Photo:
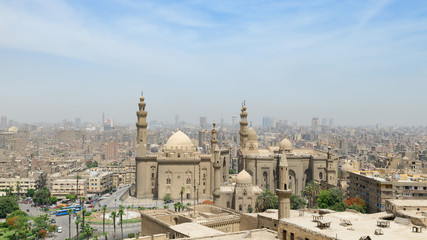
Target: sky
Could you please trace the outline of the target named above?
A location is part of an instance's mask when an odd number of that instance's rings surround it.
[[[427,1],[369,0],[257,1],[253,0],[237,1],[144,1],[122,0],[88,0],[52,1],[48,0],[20,1],[0,0],[0,114],[21,122],[59,122],[64,119],[100,122],[102,113],[120,123],[135,123],[140,94],[142,90],[147,101],[148,120],[160,120],[173,123],[176,114],[180,120],[197,123],[201,115],[218,122],[222,118],[230,124],[232,115],[239,115],[242,101],[246,100],[249,121],[260,125],[263,115],[308,125],[313,117],[333,118],[336,124],[353,126],[375,124],[410,126],[427,125]]]

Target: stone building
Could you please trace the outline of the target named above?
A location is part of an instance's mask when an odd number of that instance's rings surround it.
[[[248,128],[247,109],[245,105],[242,106],[240,117],[241,117],[239,134],[240,136],[240,147],[238,153],[238,171],[245,170],[252,176],[252,185],[273,191],[278,188],[279,175],[279,167],[280,159],[277,147],[271,147],[267,149],[258,149],[258,137],[256,131],[252,127]],[[309,149],[292,149],[292,143],[287,139],[283,139],[280,144],[283,151],[282,155],[285,155],[288,163],[289,175],[289,188],[296,194],[300,194],[306,184],[312,181],[320,182],[324,182],[329,185],[336,186],[337,182],[338,162],[337,158],[332,156],[331,149],[327,152]]]
[[[212,194],[214,181],[213,176],[213,165],[214,159],[213,154],[201,154],[188,136],[181,131],[175,132],[156,155],[147,155],[147,125],[144,97],[141,96],[137,114],[138,120],[136,124],[137,128],[137,138],[136,173],[136,188],[135,196],[138,198],[148,198],[161,199],[169,193],[172,199],[180,199],[182,191],[183,199],[195,199],[196,197],[202,199],[212,199]],[[228,166],[230,155],[228,151],[219,151],[216,161],[222,174],[222,180],[228,180]],[[214,122],[212,131],[211,144],[211,151],[218,148],[218,141],[216,137],[217,132]]]

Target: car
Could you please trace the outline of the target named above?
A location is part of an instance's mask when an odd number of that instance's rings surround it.
[[[28,204],[28,201],[23,202],[26,204]]]
[[[91,204],[91,202],[90,201],[86,201],[86,204]]]
[[[35,204],[31,204],[31,207],[35,207],[36,205]]]
[[[88,205],[87,208],[94,208],[94,205]]]
[[[32,201],[32,200],[30,200],[29,202],[31,205]]]
[[[57,230],[58,233],[62,233],[62,227],[60,225]]]
[[[29,209],[26,209],[27,212],[29,212]]]
[[[57,220],[53,219],[52,218],[51,223],[56,223],[56,221]]]

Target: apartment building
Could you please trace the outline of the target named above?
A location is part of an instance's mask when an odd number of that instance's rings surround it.
[[[113,173],[109,172],[91,172],[89,177],[88,180],[88,193],[96,193],[100,194],[109,191],[113,186]]]
[[[15,194],[19,192],[20,194],[25,193],[30,189],[35,189],[36,181],[36,179],[30,178],[21,178],[17,176],[13,178],[0,178],[0,191],[4,191],[7,190],[12,189],[12,193],[16,193]]]
[[[391,199],[427,199],[427,178],[419,175],[395,174],[394,173],[388,174],[384,174],[377,171],[356,171],[349,173],[349,195],[351,198],[358,197],[362,199],[366,202],[368,208],[368,212],[372,213],[385,211],[386,205],[384,200]]]
[[[59,199],[65,199],[66,195],[69,194],[81,196],[85,196],[87,193],[88,183],[88,179],[79,179],[78,184],[78,191],[77,188],[77,179],[75,178],[67,178],[63,179],[52,179],[51,182],[51,187],[50,189],[52,196],[56,196]]]

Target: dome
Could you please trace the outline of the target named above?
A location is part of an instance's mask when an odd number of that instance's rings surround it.
[[[402,158],[404,159],[402,160],[408,160],[410,159],[406,156]]]
[[[164,146],[166,150],[167,149],[171,149],[169,150],[175,149],[186,150],[190,150],[194,148],[194,146],[190,138],[185,134],[181,131],[179,130],[170,137]]]
[[[251,184],[252,182],[252,178],[250,174],[244,170],[242,170],[237,176],[236,181],[237,179],[237,184]]]
[[[345,164],[341,166],[341,172],[344,172],[342,173],[347,172],[354,171],[354,169],[352,165],[350,163],[346,162]]]
[[[288,151],[292,150],[292,143],[286,138],[285,138],[280,142],[279,147],[280,150],[284,150]]]
[[[256,141],[258,138],[257,134],[254,128],[252,127],[251,126],[248,130],[248,140],[251,140]]]

